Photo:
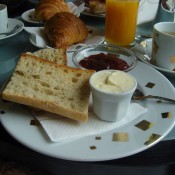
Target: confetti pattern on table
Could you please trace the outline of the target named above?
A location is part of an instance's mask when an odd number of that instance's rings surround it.
[[[162,113],[162,118],[171,118],[172,116],[171,112],[164,112],[166,113]]]
[[[112,141],[121,142],[128,142],[129,138],[128,133],[113,133]]]
[[[154,124],[146,120],[143,120],[141,121],[135,125],[136,127],[144,131],[145,131],[154,126]]]
[[[96,139],[94,140],[101,140],[101,137],[99,136],[94,138]]]
[[[155,134],[151,134],[149,138],[148,139],[144,144],[148,146],[149,145],[153,143],[161,137],[161,135]]]
[[[41,126],[40,122],[35,119],[33,119],[32,121],[31,119],[30,125],[37,126]]]
[[[92,150],[96,150],[97,149],[96,146],[90,146],[91,151]]]
[[[145,87],[150,88],[152,88],[156,85],[154,83],[150,82],[148,82]]]

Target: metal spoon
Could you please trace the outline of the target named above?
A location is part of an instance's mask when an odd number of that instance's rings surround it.
[[[157,99],[170,102],[173,103],[175,103],[175,100],[163,97],[160,96],[148,95],[145,96],[141,90],[137,89],[136,89],[132,97],[132,101],[141,101],[147,98],[156,99]]]
[[[17,31],[17,29],[21,27],[18,23],[11,31],[3,33],[0,33],[0,35],[7,35],[5,36],[10,35]]]

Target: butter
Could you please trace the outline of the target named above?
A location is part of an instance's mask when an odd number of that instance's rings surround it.
[[[98,72],[95,77],[94,77],[92,82],[94,86],[95,87],[100,90],[107,92],[118,92],[116,93],[126,92],[132,89],[135,85],[135,81],[133,77],[126,73],[122,71],[105,71],[101,72]]]

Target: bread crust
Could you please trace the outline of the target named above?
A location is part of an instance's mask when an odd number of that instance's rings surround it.
[[[89,83],[89,78],[94,71],[92,70],[83,70],[66,66],[64,65],[60,65],[48,60],[41,59],[35,56],[26,54],[22,54],[16,68],[10,81],[2,93],[2,97],[3,99],[30,106],[61,115],[78,121],[85,122],[88,120],[88,108],[90,92]]]
[[[61,12],[63,13],[58,13],[56,14],[45,23],[44,31],[47,37],[50,42],[51,46],[55,48],[66,48],[72,45],[73,44],[82,42],[86,39],[88,35],[88,31],[87,27],[83,21],[79,18],[72,14],[73,13]]]
[[[50,48],[46,48],[44,49],[40,49],[32,53],[31,52],[27,52],[27,54],[28,54],[39,57],[40,58],[46,59],[54,62],[58,64],[67,65],[67,58],[66,49],[62,48],[58,49]]]

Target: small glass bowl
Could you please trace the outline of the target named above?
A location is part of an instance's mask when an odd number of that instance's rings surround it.
[[[103,53],[107,55],[115,55],[115,59],[119,59],[118,58],[125,61],[126,62],[128,66],[126,69],[122,70],[123,71],[127,72],[135,67],[137,63],[137,59],[134,54],[133,52],[126,48],[118,46],[102,44],[97,44],[99,45],[84,46],[79,49],[76,51],[74,53],[72,57],[73,63],[74,63],[76,67],[83,69],[87,69],[87,68],[80,65],[80,61],[90,56],[98,54]],[[112,68],[105,68],[101,70],[110,69]],[[99,64],[99,60],[98,63],[92,63],[95,64]],[[121,69],[117,69],[115,70],[119,70]],[[91,68],[90,68],[88,69],[93,69]]]

